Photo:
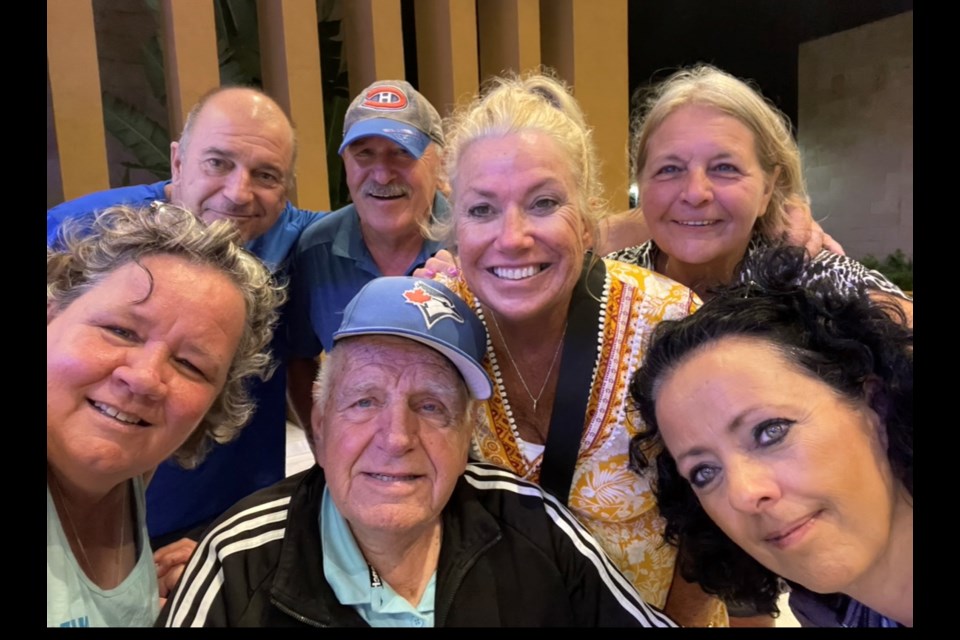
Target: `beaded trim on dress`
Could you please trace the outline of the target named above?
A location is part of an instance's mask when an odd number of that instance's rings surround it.
[[[494,375],[494,382],[502,400],[505,413],[515,445],[520,452],[524,462],[527,466],[526,473],[539,467],[542,461],[542,453],[533,460],[528,459],[523,453],[523,448],[519,443],[523,441],[520,436],[503,379],[500,366],[493,346],[488,324],[479,299],[475,297],[474,306],[477,314],[487,331],[487,353]],[[596,380],[603,354],[604,328],[607,314],[610,286],[610,275],[608,271],[604,277],[604,283],[600,301],[600,310],[598,315],[597,340],[599,347],[593,367],[591,378],[591,384]]]
[[[474,305],[478,316],[487,331],[487,354],[489,358],[494,375],[494,381],[499,394],[503,401],[504,411],[507,418],[514,441],[519,449],[519,443],[520,439],[513,413],[503,380],[500,368],[492,342],[491,334],[479,299],[475,298]],[[527,464],[528,470],[533,469],[542,458],[542,454],[534,461],[527,460],[521,450],[521,455]]]

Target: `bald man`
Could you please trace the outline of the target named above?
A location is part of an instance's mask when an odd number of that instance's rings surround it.
[[[114,204],[147,205],[154,201],[173,202],[192,210],[207,222],[227,217],[237,224],[250,250],[275,269],[281,266],[306,225],[315,219],[314,212],[299,210],[286,199],[295,175],[296,139],[292,124],[280,106],[271,98],[257,89],[240,87],[225,87],[208,92],[189,112],[180,139],[171,143],[171,179],[151,184],[117,188],[86,195],[51,208],[47,213],[47,243],[52,243],[63,220],[86,215]]]
[[[179,140],[171,143],[171,180],[98,192],[58,205],[47,212],[48,244],[56,242],[57,229],[65,219],[91,215],[96,211],[115,204],[148,205],[154,201],[173,202],[187,207],[208,223],[220,218],[232,220],[241,231],[247,247],[273,270],[285,273],[289,257],[303,229],[317,217],[311,212],[297,209],[286,198],[294,177],[296,142],[293,126],[279,104],[256,88],[219,88],[205,95],[189,113]],[[161,595],[173,585],[205,525],[242,498],[285,477],[285,445],[286,329],[278,327],[271,349],[281,365],[269,381],[256,383],[251,390],[258,410],[235,441],[213,448],[200,467],[186,471],[170,461],[159,467],[147,490],[147,517],[160,579]]]
[[[285,114],[272,99],[254,90],[234,88],[214,93],[196,107],[188,117],[180,140],[171,144],[171,164],[172,182],[164,187],[169,199],[193,211],[208,223],[218,219],[229,219],[236,224],[247,241],[263,235],[276,223],[287,204],[286,195],[293,178],[295,140],[293,130]]]

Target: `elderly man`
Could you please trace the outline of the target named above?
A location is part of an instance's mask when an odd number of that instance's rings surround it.
[[[305,230],[297,247],[291,289],[290,315],[293,358],[290,362],[290,398],[302,425],[308,425],[311,407],[310,390],[317,371],[317,356],[331,348],[333,332],[338,328],[346,304],[366,283],[379,276],[409,275],[441,248],[438,242],[427,239],[424,232],[433,217],[445,216],[449,206],[438,190],[441,148],[444,142],[440,115],[430,103],[406,81],[390,80],[374,82],[356,97],[345,114],[343,138],[339,151],[344,163],[352,204],[322,218]]]
[[[247,241],[247,247],[273,270],[282,270],[302,231],[317,215],[295,208],[286,198],[293,179],[296,150],[295,134],[288,118],[276,101],[255,88],[220,88],[204,96],[188,115],[180,140],[171,144],[172,180],[94,193],[56,206],[47,213],[48,244],[56,241],[57,230],[64,219],[88,215],[113,204],[146,205],[156,200],[180,203],[207,221],[224,218],[234,221]],[[147,491],[148,527],[155,546],[162,593],[173,585],[180,572],[169,569],[183,566],[196,543],[185,535],[199,537],[203,527],[239,499],[285,477],[285,419],[286,385],[285,366],[281,366],[269,381],[255,384],[252,390],[258,410],[236,440],[224,446],[216,446],[197,469],[186,471],[170,461],[160,466]],[[285,359],[284,331],[279,328],[271,349],[281,362]]]
[[[310,440],[318,465],[240,502],[208,530],[157,624],[171,626],[605,626],[673,626],[671,621],[643,601],[569,512],[536,486],[493,466],[466,463],[472,428],[482,400],[491,394],[491,383],[479,362],[487,342],[483,325],[466,304],[440,284],[411,277],[384,277],[367,284],[347,307],[315,389]]]

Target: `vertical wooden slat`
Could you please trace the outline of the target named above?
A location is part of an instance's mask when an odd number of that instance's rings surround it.
[[[350,95],[351,99],[376,80],[405,79],[404,56],[400,0],[347,0],[343,5],[344,46],[346,51]]]
[[[481,84],[485,80],[509,70],[521,72],[539,67],[541,61],[540,46],[540,0],[483,0],[477,3],[477,11]]]
[[[204,93],[219,86],[220,82],[213,0],[161,0],[163,23],[163,43],[168,109],[171,139],[177,139],[189,110]]]
[[[543,0],[540,7],[541,59],[544,64],[554,68],[569,82],[573,81],[571,76],[575,70],[574,55],[573,0]]]
[[[557,69],[560,75],[573,85],[575,95],[584,109],[589,124],[594,127],[595,139],[603,166],[603,180],[611,206],[616,210],[628,209],[629,165],[627,153],[629,132],[628,28],[627,0],[548,0],[541,3],[542,62]]]
[[[479,86],[479,75],[477,45],[477,27],[476,8],[474,0],[415,0],[415,10],[419,89],[443,116],[449,114],[457,104],[468,101],[475,95]]]
[[[263,89],[280,104],[295,123],[298,139],[297,184],[288,197],[300,207],[315,210],[329,210],[330,202],[325,143],[326,138],[320,64],[316,4],[315,0],[257,0]]]
[[[109,184],[101,92],[92,4],[91,0],[47,0],[47,60],[64,198],[68,200],[92,192],[109,188]]]

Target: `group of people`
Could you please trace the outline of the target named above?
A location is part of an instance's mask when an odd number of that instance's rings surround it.
[[[94,194],[48,211],[48,625],[287,626],[724,626],[730,611],[769,617],[785,587],[802,622],[824,626],[912,625],[912,300],[882,276],[839,254],[784,247],[789,227],[811,223],[798,151],[785,118],[747,84],[712,66],[680,70],[655,88],[636,117],[631,155],[639,190],[646,242],[608,255],[610,226],[591,129],[567,86],[547,72],[498,78],[446,121],[408,82],[378,81],[359,94],[346,113],[341,151],[353,204],[325,215],[299,210],[286,200],[297,152],[293,126],[274,101],[253,88],[221,88],[200,100],[171,149],[172,181]],[[318,466],[282,479],[286,391]],[[75,380],[79,368],[103,375]]]

